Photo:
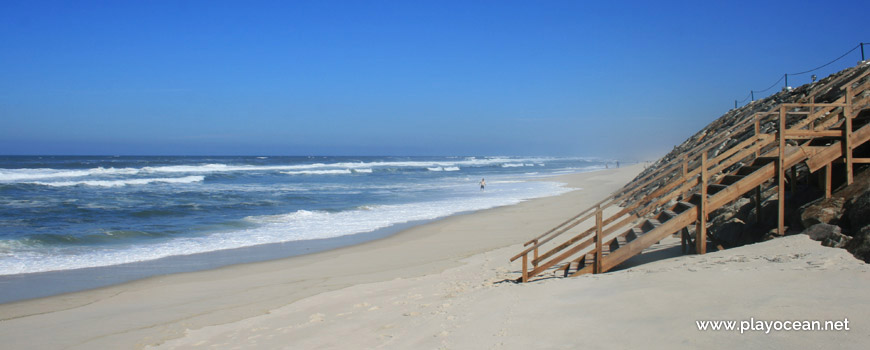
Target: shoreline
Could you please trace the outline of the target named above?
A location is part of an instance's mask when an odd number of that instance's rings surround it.
[[[211,270],[234,265],[263,262],[290,258],[358,245],[375,240],[383,239],[414,227],[460,215],[466,215],[481,211],[512,205],[506,204],[484,209],[461,211],[437,218],[407,221],[369,231],[334,237],[262,244],[182,255],[169,256],[156,259],[111,265],[5,275],[0,275],[0,305],[5,304],[109,287],[157,276]],[[567,184],[558,180],[559,176],[596,172],[600,170],[596,169],[576,173],[551,175],[531,178],[523,181],[537,181],[561,183],[570,191],[574,190]],[[555,196],[546,196],[522,200],[525,201]]]
[[[155,276],[118,285],[1,305],[0,336],[19,346],[38,339],[50,347],[89,347],[106,346],[141,347],[181,336],[186,330],[233,322],[263,314],[307,297],[360,284],[431,275],[462,264],[459,260],[484,252],[522,242],[622,187],[642,169],[641,164],[628,167],[557,176],[547,179],[583,189],[556,196],[532,199],[517,204],[450,216],[410,228],[384,238],[317,253],[261,262],[232,265],[204,271]],[[100,315],[92,322],[82,322],[72,327],[58,326],[81,318],[81,313]],[[22,326],[33,322],[41,326],[32,328]],[[117,318],[128,320],[121,324],[111,321]]]

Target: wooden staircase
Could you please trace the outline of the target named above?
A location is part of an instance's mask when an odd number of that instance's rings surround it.
[[[548,272],[566,277],[608,271],[669,236],[680,233],[684,252],[693,246],[696,253],[705,254],[707,247],[707,217],[709,213],[753,192],[756,212],[760,216],[763,188],[772,186],[777,188],[778,221],[777,233],[784,234],[784,214],[786,170],[791,169],[793,175],[798,164],[804,164],[813,173],[824,169],[826,197],[831,193],[832,163],[845,162],[847,184],[851,184],[853,165],[857,163],[870,163],[870,159],[853,158],[852,150],[870,140],[870,61],[846,70],[832,77],[804,87],[809,92],[802,96],[774,104],[758,102],[741,108],[734,124],[715,134],[705,136],[692,148],[653,171],[641,176],[607,198],[526,243],[526,248],[509,260],[522,259],[522,275],[517,281],[526,282]],[[828,102],[817,104],[816,97],[828,98]],[[757,106],[770,106],[760,112]],[[694,234],[690,234],[689,227],[694,224]],[[783,93],[767,98],[782,98]]]

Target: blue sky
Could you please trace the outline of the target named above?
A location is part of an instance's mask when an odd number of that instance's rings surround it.
[[[688,1],[684,2],[484,1],[16,1],[0,1],[0,154],[200,155],[565,155],[640,158],[656,158],[731,108],[752,89],[765,89],[785,73],[806,70],[830,61],[870,37],[866,24],[870,3],[864,1],[750,2]],[[816,73],[819,77],[855,64],[861,57],[858,51]],[[790,77],[790,86],[809,82],[809,75]]]

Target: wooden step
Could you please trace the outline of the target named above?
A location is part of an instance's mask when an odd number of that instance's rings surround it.
[[[711,195],[716,193],[729,187],[727,186],[729,185],[715,184],[711,184],[707,186],[708,191],[708,195]]]
[[[643,230],[642,229],[637,227],[634,227],[630,229],[623,235],[628,243],[634,240],[638,237],[643,234]]]
[[[613,251],[618,250],[620,246],[624,246],[626,243],[625,239],[621,237],[617,237],[610,242],[609,247],[609,251]]]
[[[563,268],[564,272],[564,276],[562,277],[567,277],[574,273],[574,272],[578,271],[584,267],[585,267],[585,255],[584,257],[579,260],[580,261],[575,261],[571,262],[564,267],[566,268]]]
[[[642,229],[644,233],[648,232],[660,226],[661,226],[661,222],[655,219],[646,219],[641,226],[641,230]]]
[[[779,159],[776,157],[757,157],[753,162],[751,165],[760,167],[772,162],[775,162]]]
[[[727,175],[720,180],[720,184],[726,185],[730,185],[735,183],[739,181],[745,177],[741,175]]]
[[[695,205],[693,206],[697,206],[700,205],[701,201],[701,194],[695,192],[689,200],[689,203]],[[708,194],[708,199],[709,197],[709,192]]]
[[[664,210],[658,214],[656,218],[659,222],[665,222],[669,220],[669,219],[677,216],[677,215],[674,211],[670,210]]]
[[[840,137],[820,137],[812,139],[808,145],[811,146],[829,146],[833,145],[838,142],[839,142],[844,138]]]
[[[761,166],[742,166],[736,173],[736,175],[740,175],[743,176],[748,175],[752,173],[761,168]]]
[[[681,213],[687,210],[691,209],[695,207],[696,206],[688,202],[680,201],[671,209],[676,213]]]

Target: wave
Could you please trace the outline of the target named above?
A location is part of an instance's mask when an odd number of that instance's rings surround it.
[[[66,248],[58,247],[48,250],[22,246],[21,242],[5,242],[0,239],[0,275],[9,275],[115,265],[152,260],[173,256],[194,254],[274,243],[330,238],[368,232],[398,224],[415,221],[436,219],[461,212],[481,210],[499,206],[515,204],[528,199],[561,194],[572,190],[551,182],[523,182],[505,186],[489,192],[485,195],[475,195],[467,198],[387,205],[363,206],[346,211],[334,212],[311,210],[298,210],[287,214],[251,216],[244,219],[251,227],[213,233],[209,235],[181,237],[152,243],[140,242],[128,245],[90,246],[86,252],[74,246]]]
[[[0,170],[0,181],[10,181],[35,180],[57,178],[70,178],[92,176],[119,175],[134,175],[139,173],[140,169],[130,168],[107,168],[99,167],[97,168],[73,170],[53,169],[42,168],[34,169],[4,169]]]
[[[436,172],[445,171],[449,171],[447,172],[454,171],[458,171],[462,169],[459,167],[453,166],[451,167],[432,167],[426,168],[430,171],[438,171]]]
[[[189,174],[199,174],[233,172],[328,170],[342,170],[347,169],[363,173],[375,168],[426,168],[430,170],[441,167],[444,171],[457,171],[463,167],[501,166],[505,167],[528,166],[557,158],[512,158],[508,157],[474,158],[470,157],[463,159],[423,161],[419,160],[407,161],[387,161],[316,163],[277,165],[237,165],[216,163],[183,165],[151,166],[139,168],[107,168],[101,167],[86,169],[61,169],[39,168],[9,169],[0,169],[0,181],[7,182],[27,181],[66,178],[76,178],[94,176],[134,175],[167,173],[172,174],[184,173]]]
[[[55,187],[86,186],[105,187],[121,187],[131,185],[143,185],[155,183],[166,183],[179,184],[199,182],[204,181],[204,176],[185,176],[187,177],[169,178],[148,178],[138,179],[114,180],[73,181],[41,182],[39,181],[26,183],[32,184]]]
[[[346,174],[350,174],[353,172],[349,169],[342,169],[340,170],[316,170],[294,171],[282,171],[281,173],[289,175],[331,175]]]

